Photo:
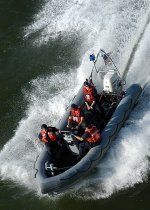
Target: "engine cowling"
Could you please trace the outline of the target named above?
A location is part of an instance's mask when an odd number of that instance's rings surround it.
[[[115,71],[106,73],[105,77],[104,75],[103,84],[103,90],[106,92],[110,93],[119,94],[121,91],[122,93],[122,81],[118,74],[116,73],[118,72],[113,72]]]

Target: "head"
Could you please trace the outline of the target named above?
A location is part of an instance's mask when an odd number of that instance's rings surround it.
[[[91,129],[92,129],[93,125],[91,124],[89,124],[89,126],[88,124],[86,128]]]
[[[46,124],[42,124],[41,126],[41,130],[47,130],[48,128]]]
[[[75,104],[71,104],[71,108],[73,109],[77,109],[79,107]]]
[[[55,129],[56,128],[52,127],[48,130],[50,133],[55,133]]]
[[[85,80],[84,85],[86,87],[90,87],[90,85],[87,80],[86,82]]]

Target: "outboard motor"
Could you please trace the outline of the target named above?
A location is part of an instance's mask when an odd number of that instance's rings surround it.
[[[103,80],[103,90],[107,93],[111,93],[109,94],[113,93],[117,95],[119,95],[122,91],[122,81],[120,77],[119,76],[116,71],[110,71],[106,73]]]

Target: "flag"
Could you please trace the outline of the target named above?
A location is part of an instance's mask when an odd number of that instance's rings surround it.
[[[89,55],[91,56],[89,57],[90,61],[95,61],[95,57],[94,53]]]
[[[111,53],[107,53],[103,50],[101,48],[100,54],[101,52],[101,57],[103,58],[105,65],[107,65],[113,62],[112,61],[112,60],[110,56]]]

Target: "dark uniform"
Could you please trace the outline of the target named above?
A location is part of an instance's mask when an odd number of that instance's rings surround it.
[[[59,131],[58,129],[54,127],[49,127],[51,126],[47,127],[44,123],[41,128],[42,129],[38,137],[39,137],[40,140],[45,143],[46,148],[49,154],[52,161],[53,162],[56,160],[54,159],[59,159],[62,154],[63,153],[68,149],[66,145],[62,135],[57,133]]]
[[[83,92],[84,99],[85,105],[85,118],[87,123],[89,124],[91,123],[98,124],[98,122],[102,119],[100,118],[104,118],[104,111],[100,105],[98,99],[98,95],[96,90],[93,84],[91,84],[86,81],[85,83],[84,81]]]
[[[95,127],[97,126],[89,125],[85,130],[85,131],[81,138],[82,140],[82,141],[77,139],[79,138],[76,136],[73,137],[75,144],[77,147],[79,151],[79,157],[77,158],[81,159],[89,150],[91,148],[100,144],[100,140],[101,136],[99,130]]]

